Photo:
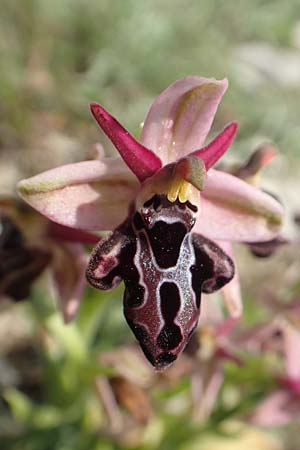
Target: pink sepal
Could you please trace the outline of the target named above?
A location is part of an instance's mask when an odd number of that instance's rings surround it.
[[[268,240],[277,235],[282,224],[283,218],[283,209],[281,204],[268,194],[227,173],[218,170],[210,169],[207,174],[204,190],[201,197],[202,206],[202,210],[195,225],[194,231],[201,234],[213,240],[218,240],[248,242],[255,242]]]
[[[112,230],[127,217],[130,202],[134,199],[139,187],[139,183],[135,176],[130,172],[121,158],[104,158],[100,160],[84,161],[55,168],[20,182],[18,186],[21,197],[35,209],[53,221],[72,228],[88,230]]]
[[[222,80],[211,79],[195,76],[188,76],[175,82],[166,89],[156,98],[149,111],[145,121],[141,136],[141,143],[155,152],[161,159],[164,165],[175,161],[200,148],[203,144],[210,129],[216,113],[219,104],[228,86],[228,82],[226,79]]]

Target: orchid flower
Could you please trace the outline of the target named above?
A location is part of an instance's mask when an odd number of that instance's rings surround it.
[[[57,301],[66,323],[73,319],[78,309],[85,285],[85,270],[88,260],[87,253],[83,244],[94,244],[100,240],[98,236],[84,231],[71,228],[51,222],[22,203],[14,201],[13,199],[6,198],[0,200],[0,251],[1,255],[0,272],[0,295],[4,295],[16,301],[26,299],[30,294],[31,285],[47,267],[51,275],[51,279]]]
[[[282,222],[282,207],[274,198],[231,175],[211,168],[229,147],[236,133],[237,123],[230,123],[209,145],[203,146],[222,97],[228,86],[227,80],[218,80],[190,76],[177,81],[160,94],[151,107],[143,126],[140,143],[131,135],[98,103],[91,103],[92,115],[120,153],[121,158],[105,158],[68,165],[48,171],[19,183],[19,194],[32,206],[52,220],[67,226],[89,230],[113,230],[93,251],[87,271],[87,279],[96,288],[105,290],[114,288],[122,279],[125,283],[124,306],[125,317],[147,357],[156,369],[164,368],[174,361],[185,346],[198,323],[201,292],[210,293],[226,284],[234,275],[233,261],[214,241],[258,241],[269,240],[277,234]]]
[[[47,249],[42,249],[35,245],[31,245],[27,243],[20,229],[3,209],[0,204],[0,298],[8,298],[14,301],[18,301],[22,300],[30,295],[31,285],[35,280],[43,271],[47,267],[51,260],[51,255]]]

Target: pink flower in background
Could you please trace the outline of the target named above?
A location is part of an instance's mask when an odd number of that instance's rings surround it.
[[[150,362],[159,370],[175,360],[186,344],[198,321],[201,291],[208,293],[220,288],[230,281],[234,275],[232,260],[226,253],[229,242],[258,242],[272,239],[280,230],[283,214],[282,207],[274,198],[231,175],[211,168],[232,143],[237,127],[236,123],[230,123],[208,146],[202,147],[228,83],[225,79],[221,81],[197,77],[186,77],[174,83],[155,100],[145,120],[140,142],[136,141],[109,113],[96,103],[90,105],[94,117],[120,153],[121,157],[107,158],[62,166],[18,183],[20,194],[28,203],[50,219],[66,226],[90,230],[116,230],[98,244],[92,255],[87,272],[88,280],[99,289],[111,289],[121,281],[125,281],[124,310],[126,318]],[[232,287],[228,294],[234,305],[237,301],[238,281],[237,274],[228,285]]]
[[[48,249],[42,248],[35,244],[27,242],[20,228],[14,221],[9,213],[12,208],[12,203],[5,199],[1,199],[0,204],[0,301],[7,299],[17,302],[26,299],[30,294],[32,285],[34,282],[51,262],[51,254]]]
[[[54,291],[59,307],[63,314],[63,317],[66,323],[73,319],[78,309],[85,285],[85,271],[88,260],[88,256],[83,244],[96,244],[100,238],[95,235],[81,230],[74,229],[49,221],[22,203],[8,198],[2,198],[0,202],[0,251],[1,255],[0,274],[0,295],[17,301],[24,300],[30,296],[30,290],[33,283],[45,269],[49,270]]]
[[[275,333],[280,342],[276,344],[282,356],[283,364],[283,375],[277,376],[278,388],[266,396],[257,406],[251,414],[251,421],[257,425],[264,426],[276,427],[285,425],[294,421],[299,421],[300,417],[300,333],[299,328],[283,317],[279,318],[272,323],[266,326],[264,333],[264,344],[266,341],[266,331],[272,332],[273,337]],[[298,313],[299,320],[299,303],[294,313]],[[259,334],[255,337],[259,342]],[[276,378],[275,373],[273,378]]]

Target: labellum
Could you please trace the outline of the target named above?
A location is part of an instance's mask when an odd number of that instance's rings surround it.
[[[101,241],[92,254],[87,272],[88,281],[97,288],[102,290],[113,289],[122,279],[125,285],[124,300],[124,313],[127,321],[147,358],[157,370],[163,369],[175,361],[186,345],[197,326],[200,312],[201,292],[210,293],[222,287],[233,277],[234,267],[230,258],[216,245],[208,239],[192,231],[200,208],[199,191],[181,177],[182,169],[189,166],[190,161],[184,162],[180,161],[175,165],[166,166],[158,175],[151,178],[144,183],[141,191],[130,211],[128,219],[122,224],[106,239]],[[192,171],[186,170],[186,175]]]

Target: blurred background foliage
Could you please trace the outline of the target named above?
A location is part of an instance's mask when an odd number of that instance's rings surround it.
[[[88,106],[91,100],[99,101],[136,135],[152,100],[175,79],[192,74],[218,78],[229,77],[230,87],[219,110],[213,130],[218,130],[231,119],[241,122],[238,137],[228,157],[229,161],[242,161],[260,143],[273,140],[279,148],[279,158],[266,171],[265,184],[282,198],[290,215],[298,206],[300,121],[300,0],[255,0],[247,1],[225,0],[88,0],[0,0],[0,194],[13,195],[16,180],[63,163],[81,160],[95,142],[102,141],[108,154],[114,152],[91,118]],[[252,428],[245,419],[251,409],[275,385],[270,373],[277,366],[270,355],[257,357],[246,355],[243,368],[226,361],[224,383],[210,416],[195,419],[190,399],[191,377],[185,371],[180,375],[154,375],[132,349],[133,339],[122,316],[121,289],[104,295],[88,288],[78,319],[66,327],[53,305],[53,296],[44,286],[48,284],[47,274],[43,274],[27,302],[14,305],[4,302],[0,312],[0,383],[2,392],[0,402],[0,441],[2,450],[45,450],[180,449],[185,450],[228,449],[299,449],[299,437],[293,424],[276,432]],[[292,250],[286,249],[269,261],[258,262],[242,251],[240,262],[246,309],[243,325],[251,325],[260,320],[269,320],[270,311],[262,305],[264,292],[268,289],[287,300],[300,296],[299,265]],[[128,386],[119,379],[128,365],[138,374]],[[119,354],[123,347],[131,356]],[[109,352],[118,357],[112,363]],[[112,386],[115,397],[110,398]]]

